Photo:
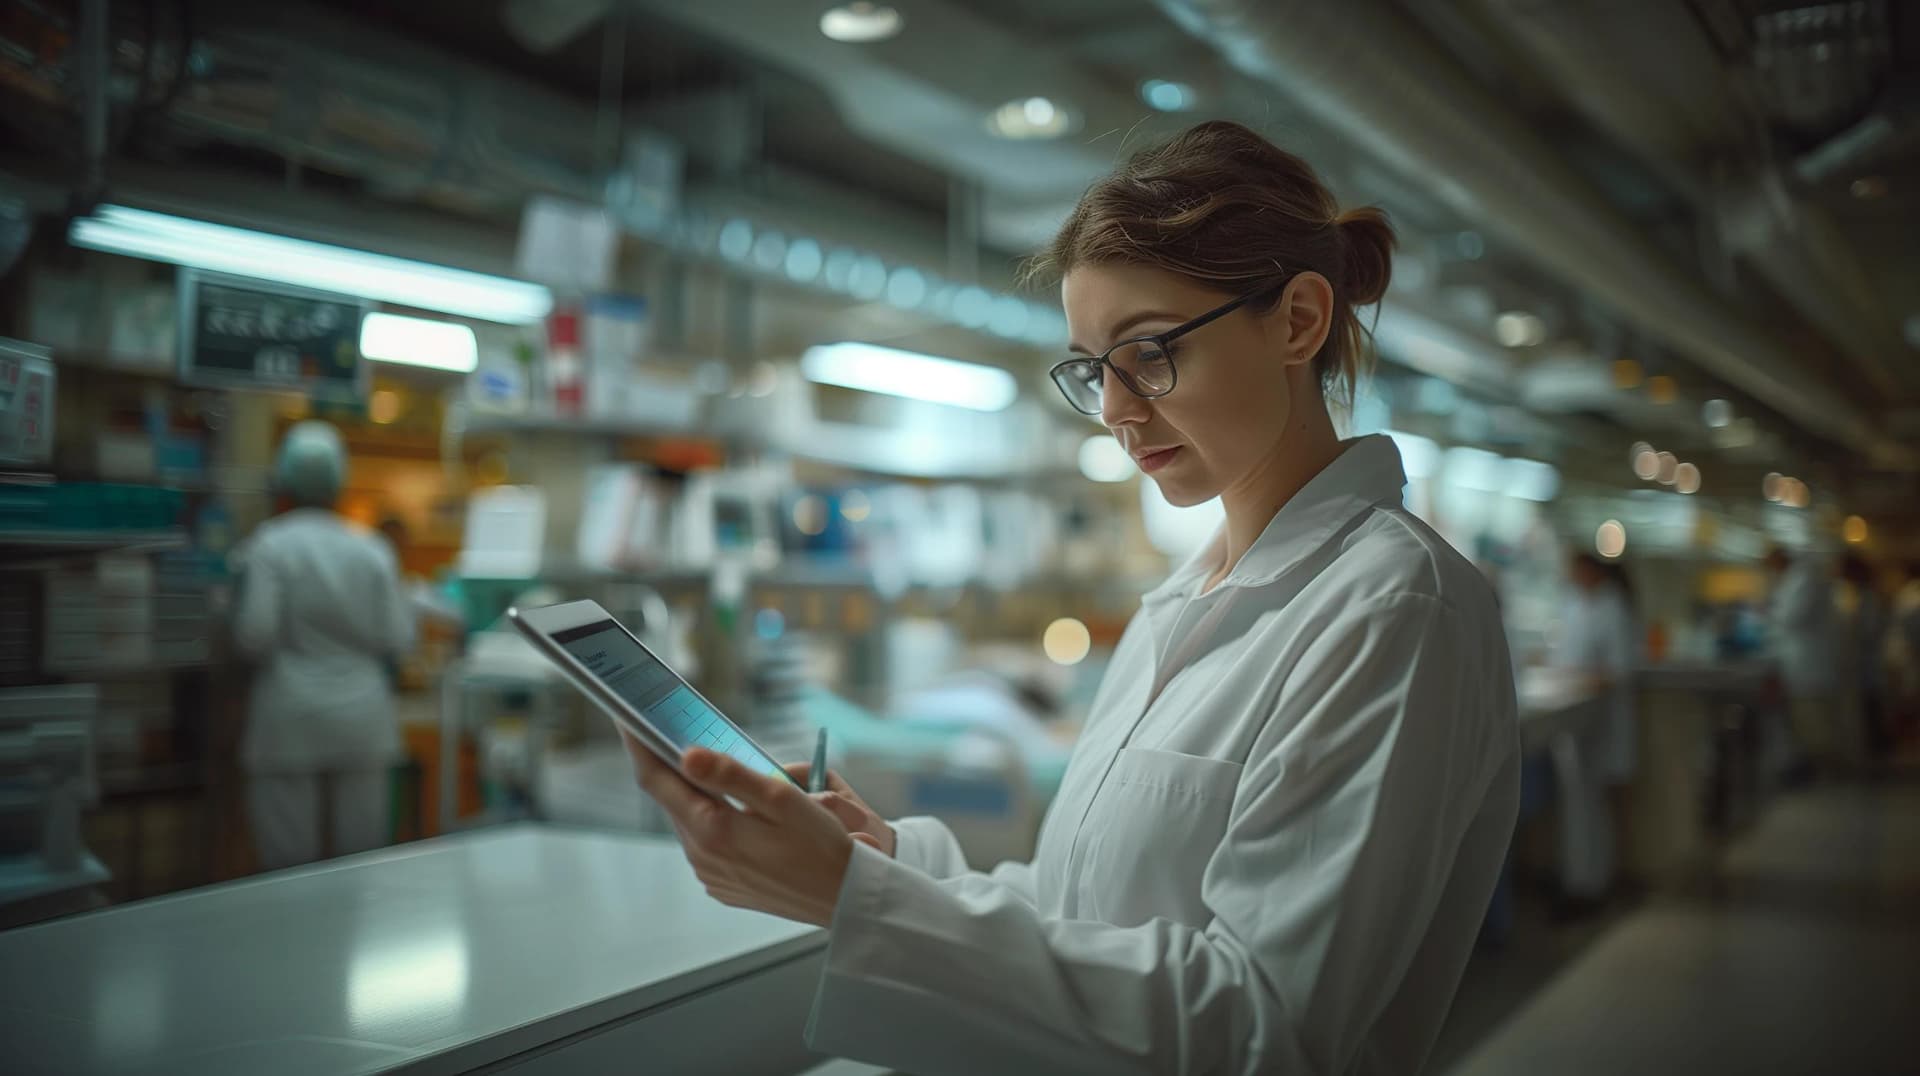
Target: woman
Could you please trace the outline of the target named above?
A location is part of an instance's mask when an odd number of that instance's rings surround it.
[[[808,1038],[814,1048],[920,1073],[1413,1072],[1421,1067],[1452,997],[1507,848],[1518,800],[1518,747],[1512,676],[1491,591],[1472,566],[1402,507],[1403,470],[1389,438],[1338,439],[1327,402],[1351,394],[1365,339],[1354,308],[1379,301],[1388,281],[1392,232],[1377,209],[1342,213],[1309,166],[1234,123],[1211,122],[1136,157],[1088,191],[1042,262],[1058,274],[1078,356],[1053,371],[1070,403],[1099,417],[1173,504],[1222,498],[1227,520],[1211,546],[1146,597],[1118,647],[1031,861],[970,873],[951,834],[930,818],[883,823],[840,781],[818,801],[704,751],[686,757],[687,780],[636,748],[642,785],[674,815],[695,870],[719,900],[833,928]],[[748,805],[735,813],[713,797],[725,793]]]
[[[414,630],[390,548],[380,538],[352,526],[333,510],[345,480],[345,454],[337,431],[323,422],[303,422],[288,430],[275,472],[275,487],[294,507],[261,525],[240,553],[243,572],[235,624],[236,646],[261,665],[254,682],[242,750],[252,831],[261,868],[273,869],[382,846],[389,832],[389,768],[401,752],[389,680],[390,663],[412,646]]]

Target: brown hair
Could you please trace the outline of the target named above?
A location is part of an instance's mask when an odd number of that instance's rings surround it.
[[[1237,296],[1273,283],[1274,292],[1254,305],[1270,309],[1279,296],[1278,286],[1300,271],[1317,271],[1333,285],[1335,325],[1312,367],[1331,401],[1347,407],[1370,361],[1369,336],[1355,309],[1379,302],[1389,283],[1395,234],[1384,211],[1374,206],[1343,211],[1310,165],[1238,123],[1211,120],[1191,127],[1163,145],[1143,150],[1089,188],[1047,249],[1027,264],[1025,277],[1060,276],[1079,265],[1120,263],[1152,266],[1183,275],[1211,288]]]

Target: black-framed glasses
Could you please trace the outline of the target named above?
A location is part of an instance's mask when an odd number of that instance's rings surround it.
[[[1142,399],[1156,399],[1170,394],[1178,380],[1171,347],[1173,341],[1229,314],[1252,300],[1275,292],[1283,284],[1275,283],[1258,288],[1166,331],[1121,341],[1099,356],[1077,357],[1055,364],[1049,375],[1068,401],[1080,413],[1091,416],[1101,414],[1104,372],[1111,369],[1125,388]]]

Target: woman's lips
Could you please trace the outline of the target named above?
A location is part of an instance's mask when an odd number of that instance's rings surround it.
[[[1161,469],[1170,463],[1181,449],[1178,445],[1150,452],[1136,456],[1136,462],[1144,473],[1151,474]]]

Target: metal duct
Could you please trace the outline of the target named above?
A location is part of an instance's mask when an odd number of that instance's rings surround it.
[[[1635,223],[1614,212],[1556,152],[1402,17],[1376,0],[1334,5],[1312,0],[1156,0],[1176,22],[1212,45],[1240,70],[1286,91],[1314,115],[1407,174],[1423,176],[1435,196],[1637,323],[1643,330],[1816,433],[1857,449],[1884,466],[1914,466],[1914,454],[1876,429],[1865,412],[1794,362],[1795,357],[1660,253]]]

